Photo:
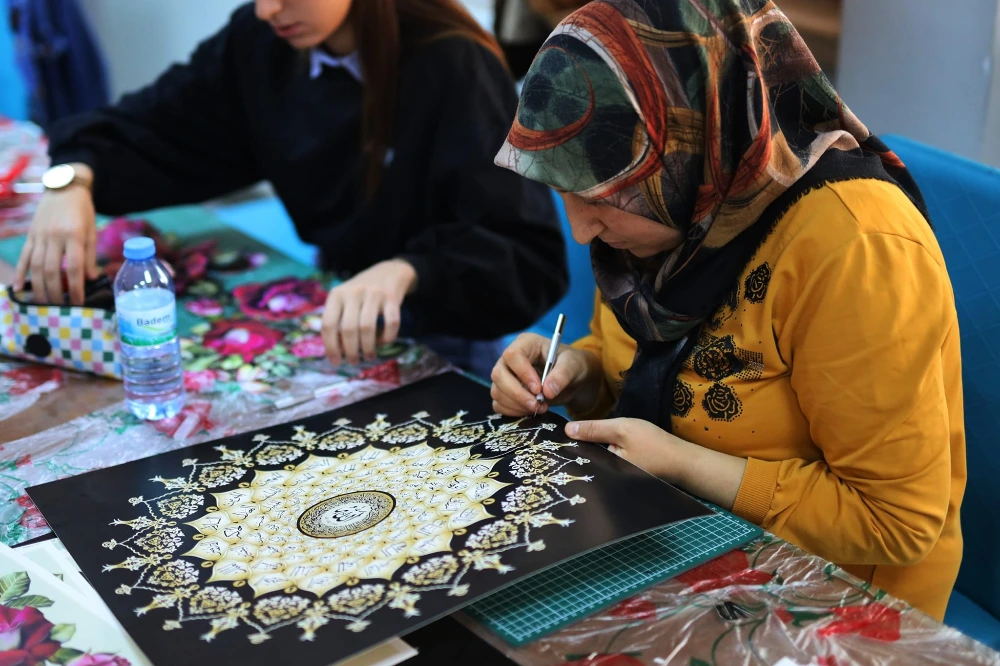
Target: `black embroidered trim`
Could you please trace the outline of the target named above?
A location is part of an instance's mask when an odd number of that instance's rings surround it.
[[[711,420],[730,422],[742,415],[742,404],[734,390],[729,386],[719,383],[715,383],[709,389],[701,403]]]
[[[744,369],[744,364],[737,355],[737,350],[733,341],[733,336],[726,336],[722,338],[714,338],[709,344],[698,349],[693,356],[693,368],[701,376],[710,380],[717,381],[741,373]]]
[[[772,273],[771,268],[766,261],[750,273],[747,277],[745,283],[745,296],[746,300],[752,303],[762,303],[765,299]]]
[[[695,397],[694,392],[691,386],[682,380],[678,379],[674,384],[673,393],[673,400],[671,414],[682,418],[687,417],[693,407]]]

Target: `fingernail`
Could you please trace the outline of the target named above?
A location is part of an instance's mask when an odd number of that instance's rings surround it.
[[[549,381],[547,385],[550,394],[554,395],[560,393],[560,387],[555,382]]]
[[[537,401],[527,401],[525,404],[528,409],[532,411],[534,411],[538,406],[538,405]]]
[[[578,424],[574,422],[570,422],[565,428],[566,432],[570,437],[574,437],[578,434],[579,428]]]

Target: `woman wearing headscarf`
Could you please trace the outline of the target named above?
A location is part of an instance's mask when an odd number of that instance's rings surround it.
[[[566,426],[570,437],[610,444],[611,450],[650,472],[766,528],[941,619],[956,578],[962,551],[959,510],[966,480],[959,337],[953,292],[919,192],[905,166],[840,100],[795,29],[773,3],[760,0],[596,0],[564,20],[542,48],[525,78],[518,114],[497,163],[562,191],[576,241],[590,244],[598,292],[589,336],[561,350],[543,388],[538,373],[548,341],[525,334],[509,347],[493,372],[495,408],[508,415],[532,413],[542,392],[546,405],[565,404],[578,421]]]

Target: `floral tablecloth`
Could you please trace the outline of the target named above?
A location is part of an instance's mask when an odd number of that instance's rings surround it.
[[[799,666],[897,665],[944,664],[951,666],[970,664],[1000,665],[999,654],[859,580],[835,566],[769,534],[738,551],[732,552],[524,647],[514,649],[463,614],[460,620],[494,647],[522,666]]]
[[[303,389],[330,382],[333,370],[323,359],[319,312],[325,300],[326,288],[332,281],[317,274],[315,269],[297,262],[221,223],[208,211],[199,207],[184,207],[151,213],[140,218],[104,221],[98,239],[98,256],[103,269],[112,277],[122,261],[123,240],[140,234],[158,237],[158,252],[174,269],[178,292],[178,323],[189,393],[197,394],[243,391],[273,398],[293,390],[289,382],[294,376]],[[0,359],[0,423],[34,405],[43,394],[79,383],[79,376],[22,363]],[[24,241],[23,236],[0,240],[0,260],[15,263]],[[365,368],[348,368],[333,374],[350,378]],[[384,358],[403,352],[402,345],[382,350]]]

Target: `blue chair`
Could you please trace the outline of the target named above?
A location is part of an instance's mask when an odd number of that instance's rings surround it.
[[[1000,512],[996,508],[997,479],[1000,475],[1000,249],[1000,171],[901,137],[885,137],[886,142],[910,168],[924,195],[935,231],[945,256],[956,297],[961,335],[968,472],[968,483],[960,515],[965,541],[963,562],[944,622],[994,648],[1000,650]]]
[[[570,287],[565,297],[541,319],[527,330],[547,337],[551,336],[560,312],[566,316],[566,322],[563,334],[563,342],[570,343],[589,334],[589,326],[592,316],[596,286],[591,266],[589,246],[580,245],[574,241],[561,197],[553,192],[555,203],[566,245],[570,276]],[[513,340],[517,336],[508,336],[508,343]]]

